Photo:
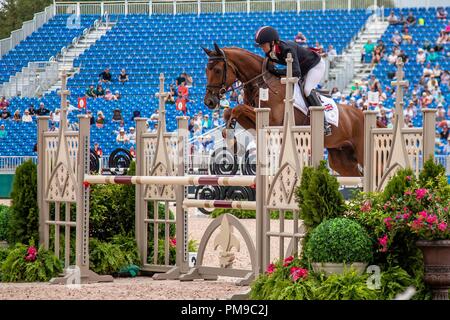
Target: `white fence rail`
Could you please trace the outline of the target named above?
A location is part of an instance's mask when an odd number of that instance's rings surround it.
[[[12,49],[18,44],[42,26],[54,16],[55,14],[54,6],[52,5],[45,8],[45,11],[35,14],[33,20],[24,22],[22,28],[18,30],[11,32],[11,36],[8,38],[0,40],[0,58]]]

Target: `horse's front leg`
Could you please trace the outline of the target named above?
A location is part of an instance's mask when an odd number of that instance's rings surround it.
[[[256,113],[253,107],[244,104],[240,104],[230,110],[230,109],[225,110],[224,115],[224,119],[226,122],[226,128],[234,128],[234,124],[236,121],[240,125],[246,130],[252,129],[256,129]]]

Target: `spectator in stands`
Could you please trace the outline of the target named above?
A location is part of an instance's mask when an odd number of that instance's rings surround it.
[[[123,121],[123,117],[120,110],[121,109],[115,108],[113,112],[113,114],[112,121],[114,122]]]
[[[120,100],[121,99],[121,95],[119,91],[117,89],[114,94],[115,98],[115,100]]]
[[[185,72],[181,74],[184,76],[185,80],[185,84],[187,88],[191,88],[193,85],[193,80],[192,76],[191,76]]]
[[[409,27],[414,26],[416,24],[417,20],[413,14],[413,13],[411,10],[408,14],[408,17],[406,19],[406,23],[405,25]]]
[[[326,54],[327,57],[330,62],[330,66],[333,67],[335,66],[335,60],[337,56],[337,52],[333,46],[333,45],[330,44],[328,47]]]
[[[442,45],[446,44],[450,42],[450,38],[449,34],[443,31],[441,31],[439,36],[436,42],[437,45]]]
[[[402,61],[405,65],[407,63],[409,58],[406,54],[404,50],[401,50],[399,56],[398,56]]]
[[[380,112],[379,121],[386,127],[388,127],[390,121],[389,120],[386,114],[386,110],[384,109],[380,110]]]
[[[96,124],[97,128],[103,128],[105,121],[105,117],[102,111],[99,110],[97,113],[97,115]]]
[[[39,109],[36,110],[36,115],[39,116],[45,116],[50,114],[50,110],[46,109],[44,104],[42,101],[39,106]]]
[[[35,116],[36,112],[35,108],[34,110],[34,105],[32,104],[31,103],[28,109],[27,109],[29,113],[30,116]]]
[[[149,130],[151,131],[149,132],[156,133],[158,129],[158,122],[157,122],[153,124],[153,128]]]
[[[154,122],[158,122],[159,118],[159,110],[157,109],[155,109],[155,112],[151,115],[150,120]]]
[[[18,122],[22,121],[21,120],[20,110],[16,110],[14,113],[13,117],[13,121]]]
[[[377,80],[374,74],[371,74],[369,79],[368,82],[368,89],[373,92],[378,91],[381,96],[382,93],[382,87],[378,79]]]
[[[126,129],[122,128],[119,130],[119,134],[116,137],[116,142],[120,142],[125,143],[129,142],[129,140],[128,135],[125,134],[125,130]]]
[[[444,154],[448,155],[449,153],[450,155],[450,136],[447,140],[447,144],[445,145],[443,150]]]
[[[374,65],[379,63],[381,60],[383,56],[382,52],[381,52],[380,48],[376,47],[374,51],[372,57],[372,69]]]
[[[298,44],[302,46],[306,45],[307,43],[307,39],[302,32],[297,32],[299,33],[295,36],[294,41]]]
[[[398,46],[401,45],[402,41],[402,38],[398,31],[399,30],[395,30],[393,35],[391,39],[391,40],[394,44],[394,45]]]
[[[400,52],[399,48],[396,46],[394,46],[392,51],[387,58],[387,62],[390,64],[396,64],[396,63],[398,59],[398,55],[399,57]]]
[[[345,95],[341,95],[340,102],[339,100],[338,104],[348,105],[349,101],[346,99]]]
[[[356,107],[361,110],[363,110],[363,105],[367,103],[368,103],[367,98],[367,94],[365,93],[363,93],[361,97],[356,101]]]
[[[341,96],[341,94],[338,88],[337,87],[333,87],[332,91],[331,92],[331,96],[334,100],[338,100]]]
[[[243,104],[244,102],[244,91],[242,88],[239,92],[238,99],[238,104]]]
[[[175,104],[175,98],[177,95],[176,90],[175,92],[173,84],[170,84],[169,91],[167,97],[165,98],[165,102],[171,104]]]
[[[219,112],[215,111],[213,114],[212,119],[212,127],[215,128],[220,126]]]
[[[10,102],[4,97],[6,96],[2,96],[0,99],[0,109],[7,108],[10,104]]]
[[[436,15],[437,19],[446,19],[447,17],[447,11],[442,7],[438,7],[437,10]]]
[[[404,116],[404,127],[413,127],[412,120],[410,116],[409,115],[405,115],[407,116]]]
[[[130,147],[129,151],[131,156],[134,158],[136,158],[136,152],[134,146],[130,146]]]
[[[95,92],[96,97],[103,97],[105,94],[105,92],[101,84],[98,84],[96,89]]]
[[[99,74],[99,83],[110,83],[112,80],[112,76],[109,68],[105,68],[105,70]]]
[[[384,56],[385,50],[386,52],[386,47],[383,41],[384,40],[379,39],[377,42],[377,43],[376,47],[380,49],[380,51]]]
[[[202,128],[203,132],[205,132],[211,129],[212,127],[211,121],[208,114],[205,114],[202,121]]]
[[[29,110],[25,110],[24,113],[24,115],[22,117],[22,122],[32,122],[32,116],[30,114]]]
[[[107,89],[104,98],[107,101],[116,101],[117,99],[115,95],[113,95],[110,89]]]
[[[432,47],[432,44],[430,40],[426,39],[425,39],[422,46],[424,50],[426,50],[428,53]]]
[[[97,97],[95,87],[94,89],[94,85],[90,85],[88,89],[86,90],[85,95],[88,97],[95,98]]]
[[[60,121],[60,111],[57,107],[55,110],[55,113],[51,113],[51,120],[56,123],[59,123]]]
[[[136,142],[136,134],[135,129],[134,127],[130,127],[129,130],[128,136],[130,143],[135,144]]]
[[[432,63],[428,62],[427,63],[423,70],[423,77],[428,77],[432,75],[433,73],[433,69],[431,68],[431,64]]]
[[[94,147],[94,153],[101,158],[103,154],[102,148],[100,147],[98,142],[95,142]]]
[[[441,91],[441,90],[437,89],[434,95],[434,100],[438,107],[441,106],[443,107],[443,105],[445,102],[445,98]]]
[[[402,43],[411,44],[413,44],[413,40],[412,36],[409,32],[409,30],[408,28],[404,28],[402,36]]]
[[[398,18],[395,14],[393,10],[391,10],[389,15],[387,19],[388,23],[392,25],[398,24]]]
[[[132,120],[134,123],[135,119],[136,118],[142,117],[141,116],[141,112],[139,110],[135,110],[134,109],[133,114],[131,118],[131,122]]]
[[[5,130],[5,126],[6,125],[2,124],[0,126],[0,139],[3,139],[7,137],[7,131]]]
[[[361,59],[361,63],[365,63],[366,60],[365,60],[367,56],[372,56],[373,50],[374,52],[375,45],[369,38],[368,41],[364,45],[362,50]]]
[[[407,107],[403,112],[404,116],[405,116],[409,115],[411,119],[415,117],[416,115],[416,111],[414,107],[414,104],[411,102],[410,102]]]
[[[441,74],[440,78],[441,84],[441,85],[448,86],[449,86],[450,82],[450,72],[446,70],[444,70]]]
[[[230,95],[230,99],[229,100],[230,102],[234,102],[237,103],[238,97],[239,94],[237,90],[233,90]]]
[[[440,104],[437,109],[436,116],[436,122],[439,123],[446,120],[446,117],[445,110],[442,105],[443,104]]]
[[[123,85],[125,84],[125,82],[129,81],[129,79],[128,74],[127,74],[125,69],[122,69],[121,72],[118,77],[118,81]]]
[[[92,114],[92,111],[91,110],[87,110],[86,113],[90,120],[90,125],[91,125],[95,124],[95,120]]]
[[[442,128],[442,130],[440,134],[440,138],[443,140],[447,141],[449,137],[449,133],[448,126],[447,124],[444,124]]]
[[[423,65],[425,63],[426,59],[426,55],[425,51],[421,48],[420,49],[419,47],[418,52],[416,56],[416,63],[419,64]]]
[[[324,54],[323,45],[318,41],[317,40],[313,49],[320,55],[322,56]]]
[[[440,78],[442,71],[442,70],[439,63],[436,63],[434,67],[433,68],[433,76],[436,78]]]
[[[11,115],[10,111],[6,108],[5,107],[2,111],[1,115],[1,119],[6,120],[10,119]]]
[[[427,57],[427,61],[432,62],[434,62],[439,59],[439,55],[435,50],[434,48],[431,48],[429,53]]]
[[[350,99],[349,104],[350,107],[357,108],[356,99],[356,98],[352,96]]]
[[[181,73],[179,77],[175,79],[175,84],[177,88],[181,85],[182,82],[186,82],[186,78],[184,77],[184,73]]]
[[[182,98],[186,99],[187,102],[188,100],[189,90],[186,85],[186,83],[187,82],[183,81],[178,88],[178,96]]]
[[[429,81],[427,83],[427,90],[432,93],[436,93],[439,88],[439,84],[434,75],[431,75]]]
[[[420,100],[420,105],[422,109],[424,108],[428,108],[428,107],[433,101],[433,97],[429,91],[427,90],[425,90],[422,94],[422,96]]]

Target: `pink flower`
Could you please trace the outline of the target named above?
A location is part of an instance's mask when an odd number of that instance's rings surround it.
[[[426,211],[422,211],[417,215],[419,215],[419,219],[422,220],[423,220],[427,219],[428,215]]]
[[[365,201],[362,207],[361,206],[361,211],[363,212],[367,212],[371,210],[371,205],[370,201]]]
[[[409,195],[407,196],[412,195],[412,191],[408,190],[404,192],[404,195]]]
[[[387,246],[388,238],[386,234],[384,236],[378,239],[380,245],[384,247]]]
[[[272,263],[270,264],[269,264],[266,271],[268,274],[272,274],[276,269],[275,265]]]
[[[407,181],[411,181],[411,176],[406,176],[405,179]]]
[[[37,256],[37,249],[33,246],[32,246],[27,249],[27,255],[25,256],[25,260],[31,262],[36,260]]]
[[[436,223],[437,222],[437,218],[436,215],[429,215],[426,219],[427,223],[432,224]]]
[[[284,263],[283,266],[286,267],[290,265],[294,259],[294,257],[292,256],[290,256],[284,259]]]
[[[440,224],[439,222],[438,228],[439,230],[444,232],[444,230],[445,232],[447,228],[447,224],[445,222],[441,222]]]
[[[416,199],[419,200],[423,198],[426,194],[427,193],[427,189],[421,188],[422,189],[418,189],[415,191],[416,197]]]
[[[390,217],[386,217],[388,218],[384,218],[384,220],[383,220],[388,230],[390,230],[392,226],[391,224],[392,218]]]
[[[303,268],[297,267],[292,267],[290,270],[290,274],[292,277],[293,281],[296,281],[301,278],[301,279],[305,279],[306,278],[308,274],[308,270]]]
[[[170,244],[172,247],[176,247],[176,238],[171,238],[170,240],[169,238]]]
[[[404,215],[403,213],[403,217],[402,215],[403,219],[407,220],[405,219],[407,219],[411,216],[410,215],[409,213],[405,213]]]
[[[420,218],[419,219],[415,219],[412,223],[411,227],[413,230],[417,230],[421,228],[423,226],[422,221]]]

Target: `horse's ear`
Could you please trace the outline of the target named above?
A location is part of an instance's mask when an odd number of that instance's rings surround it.
[[[217,43],[214,42],[214,47],[217,54],[218,56],[219,54],[219,56],[223,54],[223,52],[217,44]]]
[[[208,49],[204,47],[202,47],[202,48],[207,55],[210,56],[212,55],[213,51]]]

